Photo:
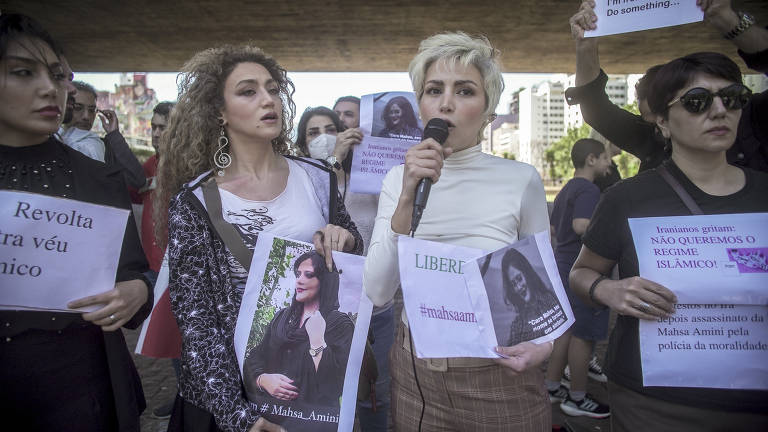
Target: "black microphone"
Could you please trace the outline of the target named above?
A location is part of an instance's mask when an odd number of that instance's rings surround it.
[[[432,184],[431,178],[422,178],[417,185],[411,223],[411,236],[415,233],[425,208]],[[444,120],[440,118],[434,118],[429,121],[425,127],[423,135],[423,140],[431,138],[443,145],[449,134],[448,123]]]

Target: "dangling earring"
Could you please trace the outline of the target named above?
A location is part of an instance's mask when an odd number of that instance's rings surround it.
[[[218,176],[224,176],[224,170],[231,165],[232,159],[231,155],[225,151],[225,148],[229,143],[228,139],[225,135],[224,127],[222,124],[220,131],[220,135],[218,139],[218,147],[214,155],[214,163],[219,170],[217,172]]]

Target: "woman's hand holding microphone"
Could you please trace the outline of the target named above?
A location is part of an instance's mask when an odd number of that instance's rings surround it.
[[[410,148],[406,153],[403,176],[403,185],[396,209],[391,220],[391,227],[393,231],[402,234],[408,234],[410,230],[413,207],[417,187],[420,180],[424,178],[430,178],[434,185],[439,179],[444,160],[452,154],[453,150],[449,147],[443,147],[434,138],[429,138]]]

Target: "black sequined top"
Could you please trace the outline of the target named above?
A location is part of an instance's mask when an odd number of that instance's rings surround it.
[[[98,403],[71,408],[79,413],[75,418],[89,421],[97,417],[104,430],[135,431],[139,430],[139,416],[145,405],[140,382],[121,331],[103,332],[101,328],[82,319],[81,313],[19,310],[0,310],[0,380],[3,384],[3,393],[14,396],[10,399],[0,397],[10,425],[22,420],[28,422],[34,420],[28,429],[41,429],[45,425],[60,425],[62,413],[55,410],[64,400],[97,399]],[[121,173],[82,154],[51,137],[41,144],[19,148],[0,145],[0,190],[16,190],[129,209],[130,201]],[[142,273],[148,269],[133,218],[129,217],[124,236],[117,273],[117,281],[146,280]],[[123,327],[136,328],[150,312],[153,301],[152,291],[148,289],[148,300]],[[66,424],[71,428],[80,430],[78,424]],[[99,407],[91,417],[91,405]],[[0,248],[0,261],[7,259]],[[24,289],[23,285],[9,289]]]
[[[40,144],[26,147],[11,147],[0,145],[0,189],[7,189],[39,193],[47,195],[68,198],[76,198],[73,181],[70,161],[62,144],[53,138]]]

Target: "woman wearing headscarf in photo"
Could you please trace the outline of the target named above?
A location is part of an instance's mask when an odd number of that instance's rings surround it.
[[[129,216],[123,239],[114,287],[100,294],[73,301],[67,305],[73,309],[89,306],[96,309],[87,313],[9,310],[0,311],[0,335],[4,340],[0,360],[0,415],[3,427],[12,430],[138,431],[140,414],[146,406],[140,380],[120,328],[137,328],[151,311],[153,297],[143,273],[148,270],[133,218]],[[45,195],[130,210],[130,203],[120,171],[111,169],[64,145],[54,135],[62,122],[68,92],[74,93],[71,71],[57,44],[48,33],[30,18],[22,15],[3,13],[0,17],[0,167],[0,188]],[[22,282],[13,289],[27,289]]]
[[[252,252],[260,232],[267,231],[275,235],[315,244],[329,269],[332,264],[331,251],[362,252],[363,243],[338,194],[334,173],[316,160],[284,156],[295,109],[292,99],[293,86],[284,69],[272,58],[253,46],[226,45],[198,52],[183,67],[178,101],[160,145],[162,156],[159,166],[154,220],[159,242],[168,244],[171,306],[182,334],[182,364],[177,401],[168,430],[221,430],[231,432],[277,430],[275,425],[260,417],[257,407],[246,399],[235,352],[234,331],[247,279]],[[321,323],[321,317],[314,316],[311,321]]]
[[[396,96],[389,100],[382,111],[382,119],[385,123],[385,128],[379,133],[379,137],[401,139],[420,139],[422,135],[422,131],[418,126],[418,122],[412,106],[408,99],[402,96]]]
[[[415,236],[424,239],[492,251],[549,228],[547,208],[542,182],[536,170],[527,164],[482,153],[479,143],[482,130],[491,121],[503,87],[497,52],[484,37],[471,37],[463,33],[443,33],[423,40],[408,69],[424,124],[433,118],[441,118],[448,122],[450,134],[442,148],[434,139],[427,139],[409,149],[403,165],[392,168],[384,180],[374,230],[365,265],[364,288],[374,304],[381,305],[391,300],[399,286],[397,238],[409,233],[416,185],[424,177],[434,181],[426,209]],[[500,431],[519,430],[548,432],[551,428],[551,411],[539,365],[551,354],[551,342],[539,345],[528,342],[500,349],[509,359],[454,358],[421,360],[413,357],[405,311],[390,356],[392,376],[392,416],[397,430],[464,431],[471,430]],[[439,290],[440,286],[426,286],[422,289]]]
[[[338,311],[339,272],[335,270],[329,272],[321,255],[312,250],[296,259],[293,268],[296,279],[296,289],[291,305],[278,312],[270,323],[260,344],[245,360],[244,369],[245,388],[250,398],[254,400],[261,395],[267,394],[279,400],[295,400],[303,403],[339,407],[339,399],[342,394],[344,379],[354,328],[354,324],[349,316]]]
[[[543,331],[535,329],[542,320],[545,313],[560,305],[554,291],[547,286],[524,255],[515,249],[508,249],[503,256],[501,263],[502,281],[504,296],[504,302],[515,309],[515,318],[511,326],[510,335],[507,345],[513,345],[523,341],[533,340],[546,335]]]
[[[616,184],[605,192],[594,213],[583,239],[583,246],[570,274],[570,286],[590,304],[607,306],[619,314],[610,338],[605,364],[611,408],[611,431],[701,430],[708,431],[745,431],[768,430],[768,391],[643,386],[639,337],[639,319],[658,321],[673,315],[677,298],[670,289],[639,276],[638,260],[628,222],[629,218],[763,212],[768,212],[768,174],[729,164],[725,153],[734,143],[742,110],[750,99],[750,90],[742,84],[742,73],[733,61],[720,53],[700,52],[676,59],[663,66],[657,73],[648,99],[650,108],[657,117],[657,125],[672,147],[671,158],[655,169],[646,171]],[[616,263],[619,269],[619,281],[606,278]],[[706,368],[704,364],[691,366]]]

